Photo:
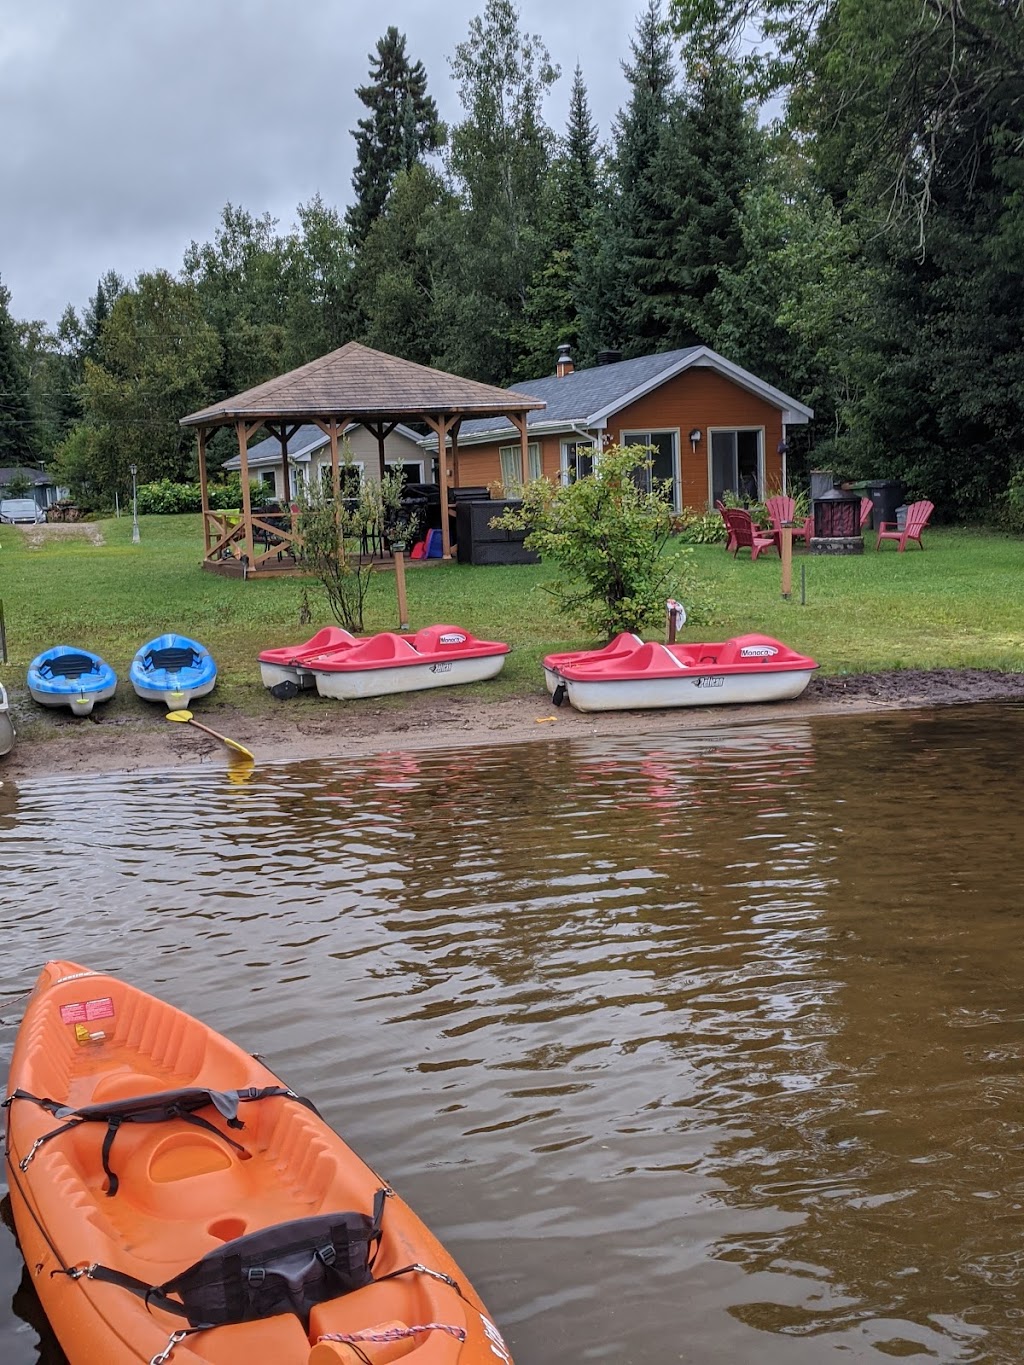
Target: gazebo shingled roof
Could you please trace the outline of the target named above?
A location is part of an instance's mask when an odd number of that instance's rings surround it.
[[[452,414],[480,417],[543,408],[544,400],[456,376],[350,342],[339,349],[290,372],[181,419],[181,426],[213,427],[251,418],[289,419],[344,414],[350,418]]]
[[[311,421],[330,437],[334,496],[341,497],[337,439],[350,422],[360,422],[376,435],[383,471],[385,439],[401,419],[421,418],[438,436],[441,507],[447,507],[449,478],[458,474],[458,432],[463,418],[508,417],[520,433],[523,471],[527,466],[526,413],[547,406],[541,399],[456,376],[351,342],[288,373],[180,419],[180,425],[197,428],[205,546],[204,564],[216,568],[237,546],[244,547],[247,568],[257,570],[295,540],[294,533],[253,518],[249,489],[247,450],[249,440],[263,427],[278,437],[281,444],[285,490],[289,488],[287,441],[298,425]],[[233,527],[208,506],[205,451],[211,429],[234,425],[239,445],[243,504],[240,522]],[[444,558],[450,558],[449,518],[442,514],[441,525]],[[257,558],[254,548],[254,529],[267,539],[267,551]],[[445,456],[451,439],[451,471]]]

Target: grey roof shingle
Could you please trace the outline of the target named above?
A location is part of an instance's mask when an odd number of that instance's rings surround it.
[[[577,370],[563,377],[551,376],[520,382],[519,390],[545,402],[546,408],[528,413],[528,426],[538,424],[584,422],[603,409],[613,405],[637,389],[648,384],[702,347],[695,346]],[[498,418],[463,421],[459,439],[510,429],[508,419]]]

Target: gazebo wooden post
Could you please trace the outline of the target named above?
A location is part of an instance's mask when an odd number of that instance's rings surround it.
[[[454,419],[450,419],[446,414],[440,414],[436,419],[424,413],[425,421],[438,435],[438,469],[442,546],[442,559],[451,560],[451,554],[448,499],[447,448],[447,437],[450,426],[454,424]]]
[[[328,420],[328,432],[330,448],[332,487],[336,507],[340,507],[340,470],[338,437],[339,423],[334,417]]]
[[[453,424],[451,429],[452,453],[453,487],[458,488],[461,484],[459,464],[459,457],[458,438],[463,418],[459,417]]]
[[[212,541],[210,533],[208,515],[210,511],[208,492],[208,483],[206,461],[207,430],[201,427],[197,431],[197,451],[203,525],[204,545],[204,559],[209,558]]]
[[[291,502],[290,473],[290,467],[288,445],[289,436],[287,435],[285,426],[283,422],[277,433],[281,450],[282,462],[283,494],[283,503],[290,508]]]
[[[249,429],[244,421],[239,421],[235,424],[240,458],[240,471],[242,498],[242,512],[245,542],[245,551],[250,567],[255,559],[254,550],[252,516],[247,447],[249,435],[258,428],[258,423]]]
[[[528,479],[528,450],[527,415],[523,414],[510,414],[513,425],[519,430],[521,451],[521,482],[525,484]]]

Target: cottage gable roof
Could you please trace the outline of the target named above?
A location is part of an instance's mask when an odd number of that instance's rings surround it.
[[[242,419],[275,419],[296,420],[333,416],[364,420],[392,419],[404,416],[469,414],[484,417],[542,408],[541,399],[456,376],[377,351],[351,341],[339,349],[294,370],[181,419],[182,426],[214,427]]]
[[[696,367],[712,369],[782,410],[785,423],[803,424],[813,416],[813,410],[705,346],[694,346],[608,364],[600,364],[566,374],[521,382],[520,389],[545,402],[543,410],[530,412],[527,419],[530,430],[550,431],[577,426],[600,429],[612,415],[685,370]],[[500,416],[482,420],[465,420],[459,434],[460,446],[490,440],[515,430]],[[427,438],[421,444],[436,446],[436,438]]]
[[[315,452],[329,445],[329,437],[318,425],[307,423],[297,428],[286,443],[289,458],[292,462],[307,463]],[[247,459],[250,468],[280,465],[282,458],[281,443],[277,437],[270,437],[248,448]],[[402,436],[413,445],[419,444],[420,434],[399,422],[394,428],[394,433]],[[233,471],[240,469],[240,457],[236,455],[224,462],[222,468]],[[342,436],[352,431],[361,424],[351,422],[345,429]]]

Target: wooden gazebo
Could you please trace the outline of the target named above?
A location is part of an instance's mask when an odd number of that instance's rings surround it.
[[[291,517],[268,522],[253,513],[249,487],[248,444],[258,431],[265,430],[280,441],[285,491],[290,488],[288,442],[301,424],[315,424],[329,437],[334,496],[341,499],[339,438],[351,423],[360,423],[376,438],[383,472],[385,440],[399,422],[422,420],[438,437],[443,558],[450,559],[449,489],[459,485],[458,431],[464,418],[507,417],[521,435],[523,470],[527,468],[527,412],[546,406],[542,400],[452,375],[352,343],[286,374],[181,419],[181,425],[196,428],[204,531],[204,567],[223,568],[226,555],[244,554],[247,573],[277,564],[282,550],[291,550],[297,540]],[[209,508],[206,449],[211,432],[227,425],[235,428],[241,469],[242,508],[236,518]],[[256,540],[264,541],[264,552],[256,554]]]

